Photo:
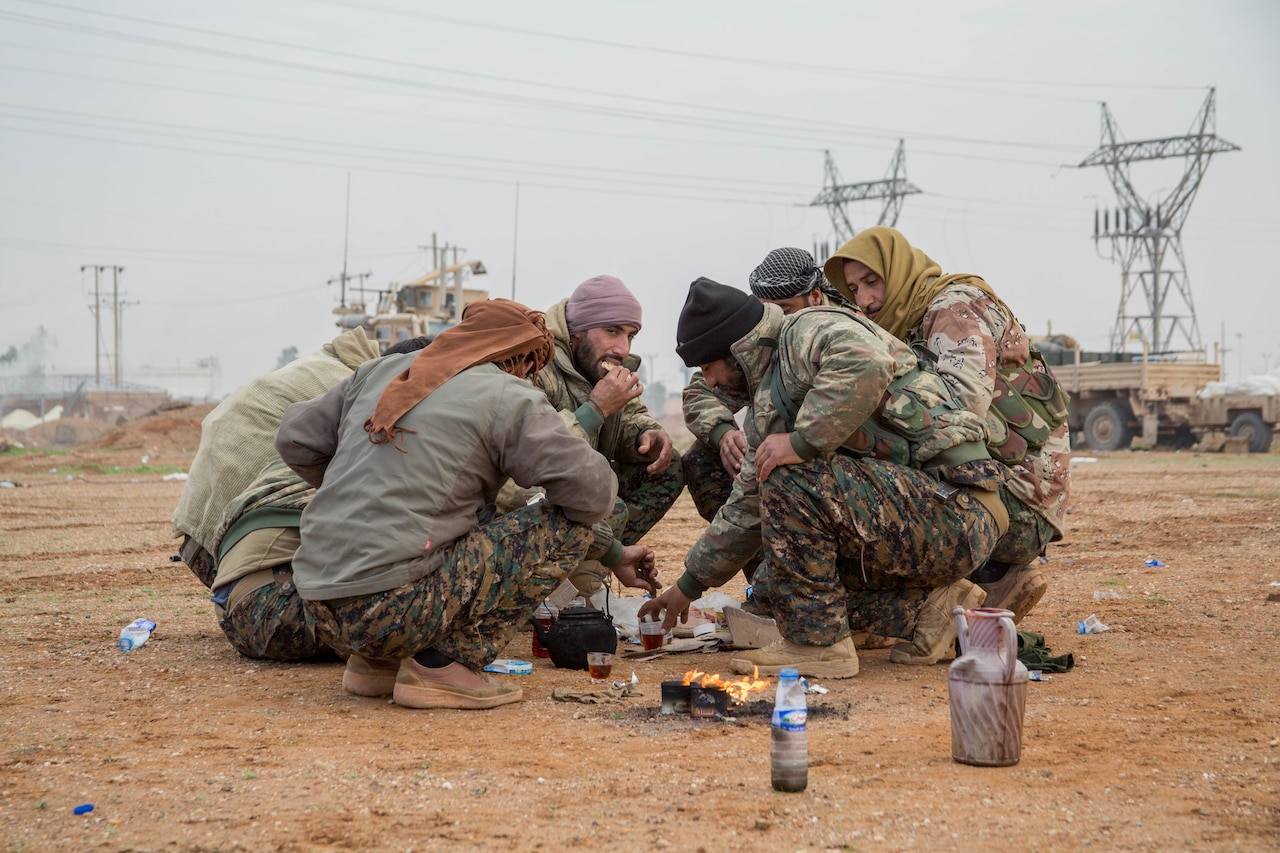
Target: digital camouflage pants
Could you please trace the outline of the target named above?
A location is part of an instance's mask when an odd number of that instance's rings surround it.
[[[241,654],[252,659],[283,661],[296,661],[337,658],[333,651],[317,639],[305,617],[302,600],[294,585],[291,564],[284,564],[271,569],[274,580],[239,598],[230,612],[214,604],[220,627],[233,647]]]
[[[1039,556],[1044,554],[1056,531],[1049,522],[1003,487],[999,493],[1010,518],[1009,527],[1004,536],[1000,539],[987,562],[969,578],[975,582],[986,584],[998,581],[1010,570],[1018,570],[1030,564]]]
[[[966,577],[988,557],[999,535],[994,517],[965,490],[946,502],[934,497],[938,481],[932,474],[883,461],[838,455],[776,468],[760,489],[765,559],[754,576],[755,592],[764,610],[776,618],[781,635],[795,644],[828,646],[855,631],[868,631],[890,637],[910,637],[926,596],[934,589]]]
[[[614,530],[614,536],[625,545],[634,545],[660,521],[677,499],[686,484],[678,452],[673,451],[673,460],[665,471],[656,474],[648,473],[645,464],[612,464],[618,479],[618,501],[612,514],[607,520]],[[602,587],[609,573],[598,561],[588,559],[570,573],[570,579],[582,594],[589,597]]]
[[[726,503],[730,495],[734,478],[725,470],[718,451],[696,440],[681,458],[685,481],[698,512],[703,519],[710,523],[720,507]]]
[[[452,543],[445,551],[442,564],[414,583],[366,596],[325,601],[304,601],[305,611],[318,639],[343,654],[353,653],[377,659],[403,659],[430,647],[477,671],[492,661],[507,646],[541,600],[563,580],[568,570],[579,562],[591,542],[591,527],[569,521],[560,509],[542,501],[494,518]]]
[[[634,545],[662,519],[678,498],[685,485],[685,481],[680,454],[673,449],[672,461],[666,470],[655,474],[647,471],[647,464],[614,464],[613,468],[618,478],[618,496],[626,504],[628,512],[627,520],[620,534],[615,530],[615,536],[626,545]]]

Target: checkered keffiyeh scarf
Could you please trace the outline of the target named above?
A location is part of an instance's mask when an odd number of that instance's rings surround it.
[[[763,261],[749,275],[749,286],[753,294],[760,299],[785,299],[804,294],[821,285],[824,281],[823,270],[816,265],[811,253],[802,249],[789,247],[771,250]]]

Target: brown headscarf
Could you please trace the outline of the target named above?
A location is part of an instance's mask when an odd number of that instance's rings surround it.
[[[844,263],[848,260],[860,261],[885,281],[885,300],[875,319],[876,323],[896,337],[905,341],[908,333],[920,322],[930,303],[950,284],[962,282],[980,290],[1004,310],[1010,318],[1014,315],[983,279],[973,274],[942,275],[940,266],[919,249],[914,248],[900,232],[889,227],[877,226],[861,231],[824,263],[824,272],[827,279],[838,291],[852,302],[853,294],[845,280]]]
[[[532,310],[519,303],[504,298],[471,303],[464,310],[459,324],[444,331],[416,355],[408,368],[390,382],[380,396],[374,413],[363,426],[373,444],[391,443],[398,451],[408,452],[395,441],[405,429],[396,425],[402,416],[450,379],[470,367],[492,362],[506,369],[526,359],[533,359],[534,367],[531,376],[549,363],[554,353],[554,339],[545,326],[543,312]]]

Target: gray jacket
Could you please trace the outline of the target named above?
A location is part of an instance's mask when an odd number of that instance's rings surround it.
[[[548,501],[574,522],[593,525],[606,517],[616,498],[617,482],[608,462],[569,430],[541,390],[488,364],[470,368],[450,379],[400,419],[402,453],[390,444],[372,444],[363,427],[388,383],[408,367],[416,353],[373,360],[321,397],[288,408],[277,434],[276,447],[285,462],[318,490],[301,517],[302,544],[293,562],[296,586],[304,599],[318,600],[367,595],[415,582],[441,565],[443,548],[476,527],[480,516],[508,477],[523,487],[543,486]]]

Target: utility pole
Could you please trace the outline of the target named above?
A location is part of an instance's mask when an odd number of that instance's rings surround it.
[[[122,321],[123,309],[132,303],[121,302],[119,287],[119,277],[126,267],[111,265],[82,265],[81,272],[92,267],[94,274],[94,300],[91,308],[95,322],[95,383],[101,385],[101,359],[103,350],[101,314],[102,307],[101,284],[101,273],[110,269],[113,275],[112,310],[113,314],[113,340],[112,381],[117,387],[123,384],[122,355]]]
[[[1198,351],[1202,348],[1182,246],[1181,231],[1212,154],[1240,150],[1238,146],[1216,136],[1215,90],[1211,88],[1187,135],[1124,143],[1117,124],[1104,102],[1102,108],[1101,145],[1077,167],[1103,166],[1119,201],[1115,210],[1095,210],[1094,242],[1110,241],[1112,258],[1121,264],[1122,293],[1111,341],[1113,351],[1124,352],[1130,339],[1155,354],[1181,351]],[[1130,179],[1130,165],[1135,162],[1176,158],[1185,158],[1184,174],[1174,190],[1152,205],[1137,192]],[[1139,290],[1144,298],[1132,314],[1128,304]],[[1168,303],[1170,295],[1180,297],[1182,305]]]
[[[855,232],[845,208],[846,203],[878,199],[884,201],[877,225],[896,226],[905,195],[922,193],[920,189],[906,180],[905,143],[901,138],[883,180],[844,184],[830,152],[825,152],[823,189],[808,205],[827,207],[836,238],[842,244],[852,238]],[[824,250],[821,255],[830,254]]]

